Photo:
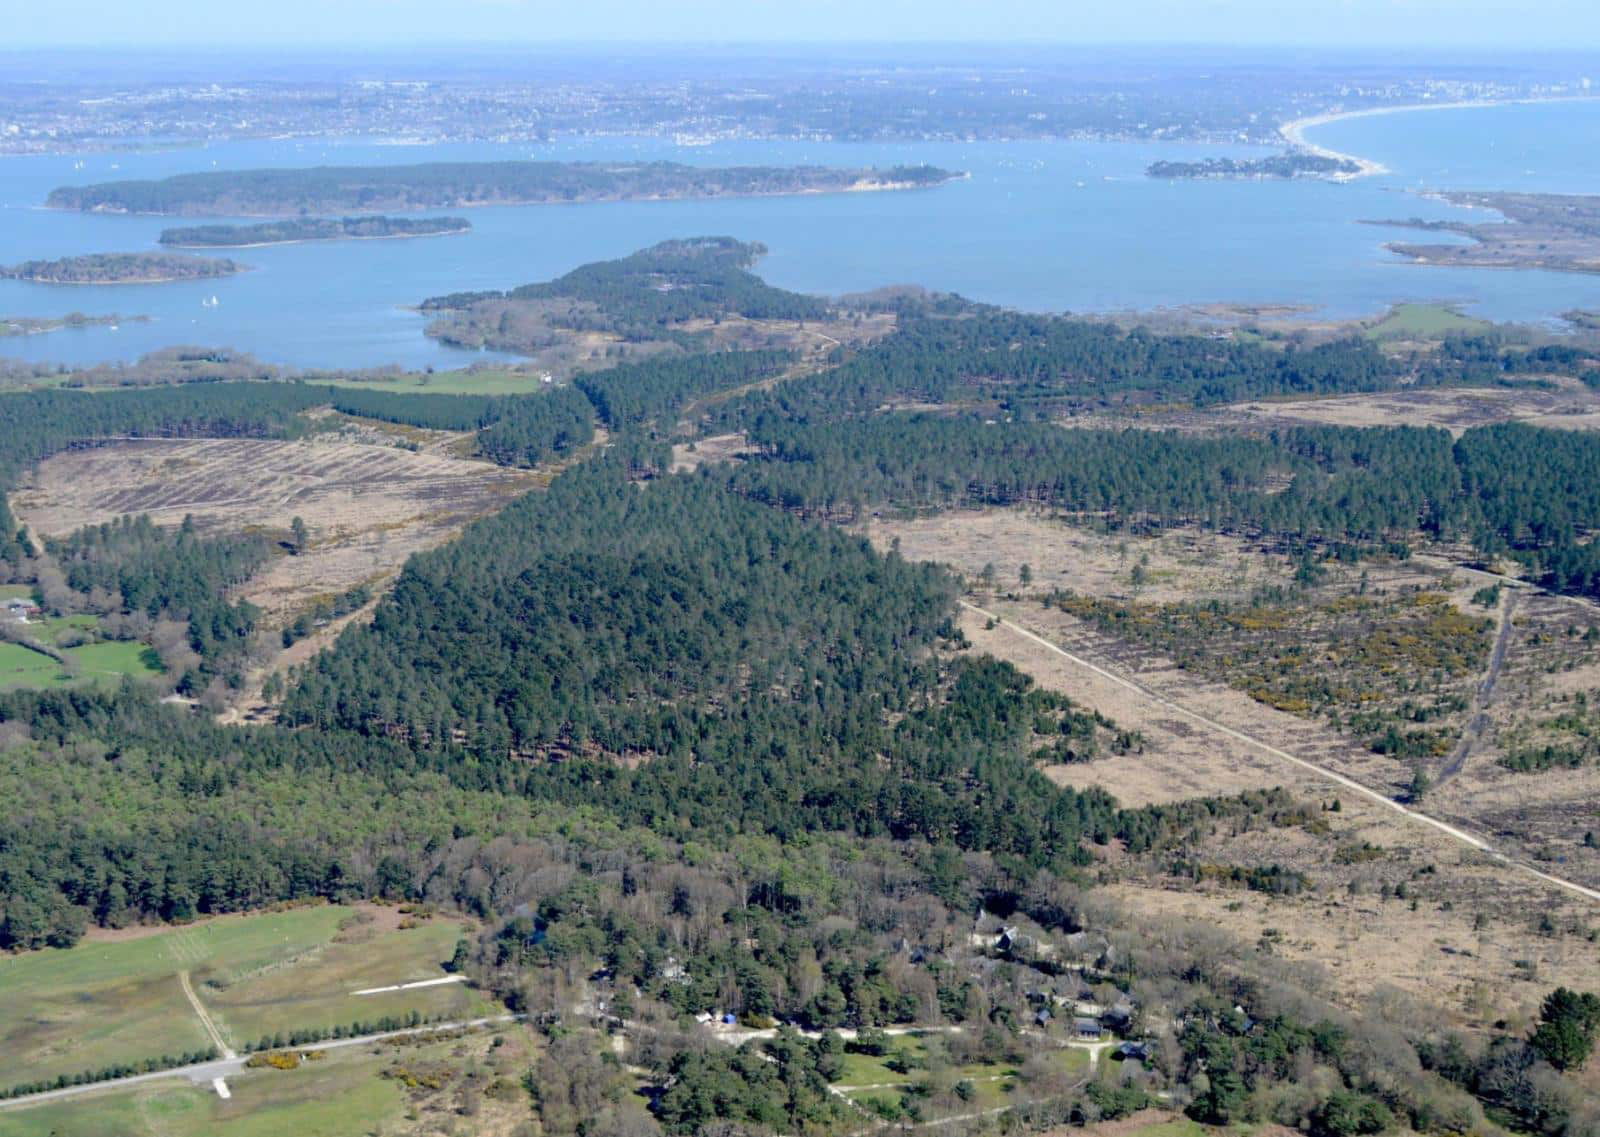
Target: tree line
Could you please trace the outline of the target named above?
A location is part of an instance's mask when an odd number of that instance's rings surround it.
[[[1470,540],[1487,555],[1512,554],[1553,589],[1584,594],[1600,594],[1600,559],[1586,535],[1600,524],[1600,437],[1512,423],[1469,429],[1458,440],[1439,428],[1308,427],[1198,436],[1142,430],[1067,430],[1040,423],[991,423],[967,416],[890,415],[821,425],[763,416],[749,431],[764,453],[720,475],[730,487],[759,501],[801,514],[849,520],[880,504],[919,510],[1036,502],[1074,513],[1162,525],[1191,523],[1318,539],[1403,542],[1416,537]]]

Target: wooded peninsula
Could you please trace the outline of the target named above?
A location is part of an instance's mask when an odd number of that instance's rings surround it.
[[[461,234],[471,230],[470,222],[460,217],[396,218],[381,215],[338,218],[304,218],[247,225],[218,224],[165,229],[158,238],[159,244],[179,248],[245,247],[313,241],[381,239]]]
[[[53,260],[32,260],[9,266],[0,266],[0,278],[52,284],[125,284],[160,283],[223,277],[245,271],[246,266],[225,258],[204,258],[164,253],[80,254]]]
[[[155,180],[131,180],[55,189],[47,198],[48,207],[95,212],[198,216],[284,216],[364,210],[412,210],[477,206],[643,199],[670,199],[906,189],[936,186],[960,175],[927,165],[884,168],[775,167],[757,166],[706,168],[666,162],[521,162],[445,162],[383,167],[329,167],[202,172]]]

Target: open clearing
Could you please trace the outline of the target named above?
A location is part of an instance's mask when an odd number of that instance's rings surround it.
[[[1354,1007],[1384,984],[1429,994],[1473,1022],[1527,1014],[1555,981],[1593,988],[1600,980],[1590,929],[1600,916],[1594,904],[1513,870],[1441,832],[1173,709],[1174,704],[1390,796],[1400,794],[1409,769],[1317,721],[1273,709],[1238,690],[1185,669],[1151,646],[1124,641],[1037,599],[1056,588],[1145,603],[1236,597],[1292,579],[1291,562],[1268,547],[1221,535],[1182,529],[1148,537],[1098,534],[1025,510],[995,510],[872,523],[869,536],[882,548],[898,538],[903,556],[950,563],[974,585],[993,564],[994,591],[977,595],[980,605],[1134,685],[1117,681],[967,609],[960,622],[974,649],[1011,661],[1041,683],[1145,736],[1144,751],[1046,769],[1061,784],[1102,786],[1126,804],[1139,805],[1282,786],[1303,802],[1341,805],[1314,826],[1222,828],[1183,854],[1192,861],[1250,869],[1277,865],[1305,875],[1307,888],[1293,896],[1171,876],[1167,858],[1138,859],[1107,849],[1100,873],[1103,883],[1134,912],[1195,918],[1270,939],[1276,952],[1324,966],[1334,995]],[[1370,571],[1374,588],[1441,587],[1458,606],[1483,581],[1464,571],[1452,581],[1448,565],[1418,559],[1386,565],[1329,566],[1333,575]],[[1424,802],[1425,811],[1502,838],[1483,816],[1463,818],[1453,796]],[[1576,862],[1548,866],[1557,875],[1588,880]],[[1018,578],[1022,564],[1030,565],[1031,585],[1024,591]]]
[[[70,661],[66,667],[52,657],[15,642],[0,642],[0,690],[16,687],[49,688],[88,684],[115,686],[125,677],[144,679],[160,675],[164,669],[157,654],[143,643],[128,641],[77,642],[86,634],[93,635],[99,620],[90,614],[61,618],[35,619],[9,630],[27,639],[58,650]]]
[[[1600,609],[1588,601],[1521,589],[1507,635],[1503,670],[1484,708],[1488,725],[1456,773],[1442,780],[1430,793],[1429,808],[1442,815],[1466,818],[1503,841],[1513,841],[1559,874],[1600,879],[1600,848],[1586,834],[1600,832]]]
[[[402,1014],[412,1009],[433,1016],[478,1003],[478,997],[460,984],[358,998],[348,993],[373,983],[438,977],[460,931],[455,923],[438,918],[406,931],[363,915],[365,909],[319,905],[276,913],[221,918],[135,938],[87,941],[75,947],[0,958],[0,1048],[9,1055],[6,1086],[99,1068],[115,1063],[203,1049],[211,1042],[184,994],[178,974],[187,971],[195,991],[234,1050],[252,1047],[262,1034]]]
[[[325,1057],[289,1071],[250,1069],[229,1079],[231,1098],[223,1101],[209,1088],[174,1079],[52,1103],[0,1111],[0,1137],[79,1137],[345,1137],[378,1132],[394,1135],[446,1132],[468,1092],[478,1106],[469,1132],[494,1137],[506,1134],[529,1117],[528,1096],[514,1080],[526,1065],[532,1044],[523,1030],[510,1028],[423,1044],[381,1043],[328,1051]],[[481,1072],[475,1079],[457,1075],[438,1091],[407,1090],[400,1078],[383,1076],[402,1066],[415,1070],[474,1068]],[[490,1049],[497,1038],[505,1044]]]
[[[449,540],[467,521],[495,510],[509,498],[539,483],[533,474],[396,447],[313,437],[302,441],[232,440],[165,440],[127,441],[61,453],[45,460],[13,496],[13,509],[33,531],[56,537],[125,515],[147,514],[159,525],[178,525],[188,515],[203,529],[286,531],[296,515],[307,524],[312,540],[305,554],[275,558],[240,594],[282,621],[318,599],[393,575],[411,554]]]
[[[1366,327],[1364,334],[1373,339],[1402,339],[1435,340],[1453,332],[1476,333],[1493,328],[1490,322],[1463,314],[1457,306],[1445,303],[1402,303],[1394,306],[1380,319]]]
[[[1600,430],[1600,393],[1568,378],[1551,378],[1549,388],[1528,383],[1504,387],[1455,387],[1412,389],[1310,398],[1261,399],[1201,409],[1147,409],[1090,413],[1060,421],[1066,427],[1167,429],[1204,433],[1230,428],[1318,425],[1369,427],[1402,425],[1445,428],[1457,435],[1472,427],[1515,421],[1555,429]]]
[[[198,983],[197,992],[227,1036],[248,1045],[285,1027],[286,1020],[300,1027],[326,1027],[407,1014],[411,1010],[455,1020],[472,1018],[492,1010],[482,996],[462,984],[436,985],[357,996],[356,991],[373,987],[411,983],[446,977],[441,964],[450,958],[462,928],[458,922],[437,917],[417,927],[382,930],[375,924],[349,923],[331,940],[293,957],[236,977],[215,976]]]
[[[1444,427],[1458,434],[1471,427],[1513,420],[1556,429],[1592,430],[1600,427],[1600,392],[1568,382],[1554,389],[1525,386],[1501,388],[1438,388],[1287,401],[1260,401],[1233,405],[1223,410],[1255,421],[1371,427],[1407,425]]]
[[[409,393],[507,395],[531,393],[544,387],[542,369],[528,366],[474,367],[449,371],[428,373],[408,372],[393,378],[334,378],[329,381],[336,386]]]
[[[0,1137],[44,1137],[51,1134],[93,1134],[97,1137],[268,1137],[343,1137],[380,1132],[394,1136],[452,1131],[469,1100],[473,1105],[472,1134],[502,1137],[530,1118],[529,1098],[517,1082],[535,1047],[526,1030],[510,1026],[422,1043],[401,1040],[326,1051],[326,1056],[291,1070],[251,1069],[229,1078],[232,1097],[224,1102],[208,1088],[173,1079],[126,1090],[109,1090],[75,1099],[0,1112]],[[439,1086],[406,1086],[405,1075],[425,1075]]]
[[[1129,804],[1283,786],[1305,802],[1340,801],[1338,812],[1324,812],[1325,833],[1296,828],[1217,832],[1204,847],[1184,850],[1188,857],[1243,868],[1278,865],[1306,874],[1311,888],[1297,896],[1272,895],[1169,877],[1165,866],[1109,858],[1101,881],[1132,910],[1148,915],[1178,915],[1228,926],[1244,937],[1273,931],[1276,949],[1287,957],[1313,960],[1327,969],[1334,996],[1356,1007],[1378,986],[1391,985],[1427,995],[1474,1018],[1530,1014],[1553,981],[1593,986],[1600,977],[1588,931],[1596,916],[1595,905],[1530,879],[1436,831],[1171,711],[1165,700],[1202,708],[1205,715],[1326,766],[1345,758],[1344,773],[1356,776],[1361,752],[1316,725],[1262,706],[1229,689],[1195,680],[1170,667],[1128,671],[1111,645],[1066,633],[1066,620],[1049,628],[1015,605],[996,608],[1079,655],[1091,655],[1161,691],[1159,701],[1112,683],[969,611],[962,626],[976,649],[1009,660],[1047,686],[1147,734],[1146,752],[1047,770],[1064,783],[1101,786]],[[1370,894],[1405,883],[1419,906],[1397,899],[1382,903]],[[1339,850],[1360,850],[1362,859],[1342,864]],[[1552,933],[1538,927],[1538,917],[1549,916]]]

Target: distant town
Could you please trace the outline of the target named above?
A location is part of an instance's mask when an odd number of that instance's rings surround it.
[[[871,140],[1150,139],[1275,143],[1279,123],[1307,115],[1393,105],[1575,96],[1591,89],[1588,77],[1558,73],[1548,61],[1480,68],[1373,63],[1352,80],[1350,70],[1286,69],[1255,59],[1203,70],[1182,62],[1129,71],[1136,61],[1102,53],[1093,58],[1041,56],[1002,69],[920,56],[869,65],[810,62],[756,69],[742,59],[712,60],[713,67],[686,70],[682,60],[562,57],[473,62],[374,59],[371,76],[284,82],[261,61],[217,65],[217,74],[174,82],[97,68],[44,86],[22,68],[0,81],[0,154],[79,152],[243,139],[369,139],[419,145],[443,140],[541,143],[565,137],[620,135],[667,137],[689,144],[735,139]]]

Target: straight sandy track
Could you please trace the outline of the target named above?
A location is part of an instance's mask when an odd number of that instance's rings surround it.
[[[967,601],[960,601],[963,607],[1105,679],[1134,692],[1195,723],[1247,745],[1273,758],[1292,764],[1355,793],[1418,824],[1428,826],[1514,870],[1593,901],[1600,901],[1600,891],[1546,873],[1495,850],[1485,841],[1463,830],[1406,806],[1342,774],[1299,757],[1193,710],[1129,678],[1119,675],[1062,648],[1031,631]]]
[[[184,995],[197,1015],[215,1047],[224,1060],[236,1058],[236,1053],[227,1044],[212,1018],[199,1000],[191,984],[188,970],[179,970],[178,976]]]

